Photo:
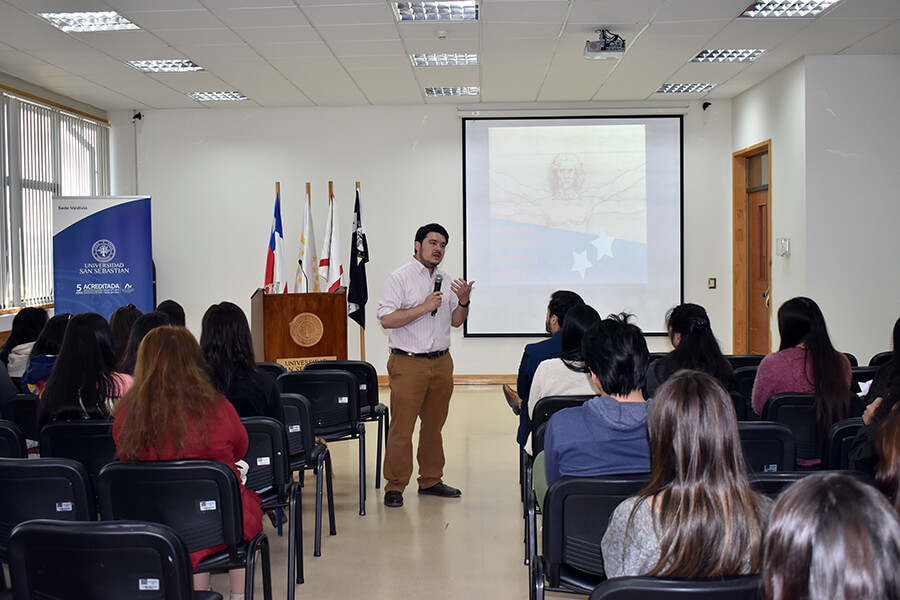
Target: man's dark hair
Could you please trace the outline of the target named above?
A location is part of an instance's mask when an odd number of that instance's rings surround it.
[[[164,314],[168,317],[170,325],[177,326],[185,326],[185,313],[183,307],[172,299],[163,301],[157,306],[156,311]]]
[[[640,328],[628,321],[631,315],[624,313],[612,315],[592,326],[585,334],[582,341],[582,356],[589,369],[598,378],[604,394],[624,396],[644,387],[649,359],[649,353],[645,338]]]
[[[434,232],[439,234],[445,237],[446,242],[449,242],[449,235],[446,229],[438,223],[431,223],[430,224],[424,225],[417,230],[414,241],[419,243],[423,242],[429,233]]]
[[[577,293],[566,290],[557,290],[551,296],[548,307],[550,315],[556,315],[560,329],[563,326],[566,313],[573,307],[585,304],[583,300]]]

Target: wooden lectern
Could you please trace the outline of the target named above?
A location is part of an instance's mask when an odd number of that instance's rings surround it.
[[[258,289],[251,297],[251,327],[256,361],[294,363],[293,359],[301,359],[310,357],[347,360],[347,316],[346,287],[341,287],[334,293],[324,293],[265,294],[263,289]],[[292,365],[286,364],[290,371]]]

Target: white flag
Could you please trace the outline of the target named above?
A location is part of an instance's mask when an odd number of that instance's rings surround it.
[[[311,203],[309,193],[307,193],[306,204],[304,211],[302,234],[300,240],[299,261],[293,291],[296,293],[319,292],[318,259],[311,213]]]
[[[334,197],[332,192],[329,199],[329,209],[324,242],[319,262],[319,276],[324,283],[324,291],[332,292],[342,285],[343,269],[341,262],[339,247],[339,236],[336,215],[334,208]]]

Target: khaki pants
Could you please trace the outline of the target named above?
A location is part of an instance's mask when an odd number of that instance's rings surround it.
[[[447,417],[453,386],[453,362],[449,353],[436,359],[420,358],[394,354],[390,355],[387,363],[391,390],[390,427],[384,459],[385,491],[404,491],[410,480],[413,471],[412,454],[412,436],[417,419],[421,420],[417,454],[419,469],[418,486],[425,489],[441,482],[445,460],[444,456],[441,431]]]

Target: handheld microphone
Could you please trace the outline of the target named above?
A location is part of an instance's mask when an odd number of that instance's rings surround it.
[[[438,292],[441,290],[442,280],[443,278],[441,273],[439,273],[435,276],[434,287],[434,292]],[[431,316],[436,316],[437,308],[431,312]]]

